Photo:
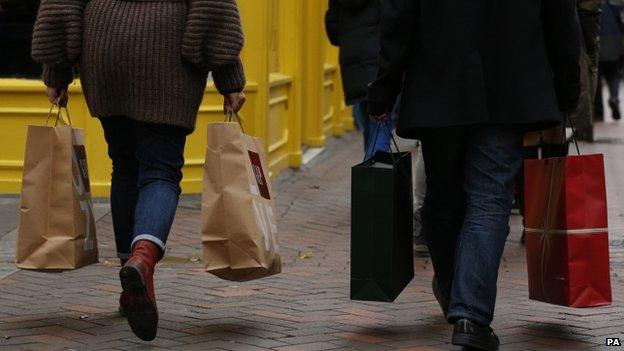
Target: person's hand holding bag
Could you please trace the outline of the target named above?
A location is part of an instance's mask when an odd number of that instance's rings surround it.
[[[47,89],[46,93],[49,100],[52,104],[56,104],[60,107],[66,107],[68,102],[68,87],[62,88],[47,87]]]
[[[227,114],[232,112],[234,113],[238,113],[246,101],[246,97],[243,91],[239,92],[229,93],[224,95],[224,113]]]

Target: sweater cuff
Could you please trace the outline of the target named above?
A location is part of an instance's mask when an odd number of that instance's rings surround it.
[[[215,85],[221,95],[243,91],[246,81],[244,70],[240,57],[234,62],[220,67],[212,71]]]
[[[43,80],[46,86],[54,88],[66,88],[73,80],[73,69],[71,66],[59,65],[54,65],[44,64],[43,73]]]
[[[369,114],[372,116],[380,116],[392,110],[393,107],[396,100],[396,96],[392,96],[395,95],[387,89],[379,86],[377,86],[372,83],[368,85],[368,104]]]

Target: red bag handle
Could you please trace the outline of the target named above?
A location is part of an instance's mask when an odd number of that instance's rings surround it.
[[[562,130],[562,134],[561,132],[563,144],[565,144],[567,140],[565,135],[566,135],[565,131],[566,127],[566,121],[569,121],[569,124],[572,130],[572,142],[573,140],[578,155],[582,155],[581,154],[577,138],[576,137],[576,130],[573,123],[572,119],[568,113],[564,113],[564,117],[561,128]],[[556,133],[553,132],[550,142],[552,144],[554,144],[554,141]]]

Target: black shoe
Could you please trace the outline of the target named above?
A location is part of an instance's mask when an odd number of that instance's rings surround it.
[[[610,100],[609,103],[609,105],[612,110],[612,116],[614,120],[620,120],[621,118],[621,114],[619,108],[619,101]]]
[[[432,280],[432,290],[434,295],[440,306],[445,317],[445,319],[448,311],[449,304],[449,300],[443,293],[440,289],[437,282],[437,279],[434,277]]]
[[[471,321],[469,319],[463,318],[455,322],[454,326],[454,330],[452,338],[452,344],[458,346],[473,348],[478,350],[495,351],[499,349],[500,341],[492,329],[488,326],[482,326]]]

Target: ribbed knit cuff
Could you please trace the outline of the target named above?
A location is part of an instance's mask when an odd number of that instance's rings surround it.
[[[220,67],[212,71],[215,85],[218,91],[223,95],[236,92],[240,92],[245,88],[246,80],[244,70],[240,57],[234,62]]]
[[[43,80],[46,86],[56,88],[66,88],[73,80],[73,69],[71,66],[59,65],[54,66],[48,64],[44,64],[43,75]]]

